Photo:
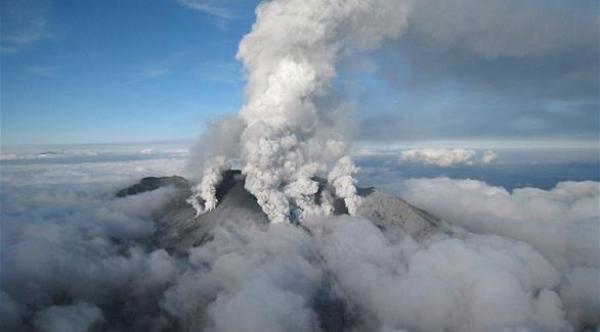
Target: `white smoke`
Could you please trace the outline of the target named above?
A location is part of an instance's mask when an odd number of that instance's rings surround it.
[[[360,196],[358,196],[356,188],[356,180],[353,176],[357,173],[358,169],[349,157],[342,157],[336,164],[328,176],[328,180],[333,186],[337,196],[343,198],[346,206],[350,215],[355,215],[361,200]]]
[[[315,200],[319,187],[314,177],[318,175],[326,175],[336,161],[340,159],[337,169],[329,179],[336,181],[335,188],[336,195],[342,195],[349,211],[355,211],[359,202],[355,194],[354,181],[338,173],[343,171],[350,177],[354,167],[348,158],[342,158],[344,153],[343,140],[338,137],[323,137],[316,134],[322,124],[322,113],[329,111],[318,108],[317,98],[326,95],[336,74],[335,65],[346,52],[371,50],[378,47],[385,39],[398,39],[406,28],[407,17],[412,1],[386,0],[353,1],[295,0],[278,0],[259,4],[256,12],[257,18],[252,30],[240,43],[237,58],[243,62],[248,74],[246,93],[247,99],[239,114],[246,124],[241,139],[242,172],[246,175],[246,189],[254,195],[262,208],[272,222],[281,222],[304,218],[305,216],[330,210],[328,206],[316,206]],[[207,185],[215,185],[215,172],[208,171],[209,179],[202,182]],[[215,189],[204,188],[205,192],[209,193]]]
[[[222,173],[228,168],[228,164],[223,156],[219,156],[213,159],[212,159],[210,164],[204,167],[204,173],[202,177],[202,181],[194,188],[194,195],[187,200],[193,206],[196,211],[196,216],[197,216],[204,212],[212,210],[216,207],[217,203],[216,191],[216,187],[222,180]],[[198,198],[202,199],[204,202],[204,206],[200,205]]]

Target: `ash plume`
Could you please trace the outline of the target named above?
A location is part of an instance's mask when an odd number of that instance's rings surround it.
[[[326,214],[330,207],[317,203],[316,197],[319,187],[314,178],[319,175],[327,175],[336,195],[343,199],[350,214],[355,212],[359,203],[352,174],[356,168],[351,160],[345,156],[346,145],[341,134],[316,135],[323,125],[323,114],[329,110],[320,108],[316,100],[327,95],[332,81],[336,76],[336,62],[347,54],[376,49],[384,40],[400,38],[407,25],[407,17],[412,1],[380,0],[358,1],[282,0],[261,3],[256,10],[257,18],[250,33],[240,42],[237,58],[243,62],[248,75],[245,104],[238,114],[245,124],[241,134],[240,155],[242,171],[246,177],[246,189],[256,197],[261,207],[272,222],[299,221],[312,214]],[[196,199],[201,198],[206,202],[202,212],[216,206],[213,194],[223,167],[218,167],[227,156],[216,154],[208,164],[200,188],[190,200],[200,210]]]
[[[194,208],[196,211],[196,216],[200,215],[202,212],[209,211],[215,208],[217,204],[216,187],[221,181],[223,171],[229,167],[224,157],[220,156],[210,160],[213,162],[205,167],[201,183],[200,183],[194,188],[195,194],[187,200]],[[204,206],[201,206],[196,197],[200,197],[204,202]]]

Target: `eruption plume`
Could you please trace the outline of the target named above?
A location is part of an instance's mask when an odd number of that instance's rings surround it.
[[[216,187],[222,180],[222,172],[227,169],[229,164],[226,162],[225,158],[221,156],[218,156],[211,160],[211,164],[205,167],[201,183],[194,189],[195,195],[188,199],[188,203],[192,205],[196,211],[196,216],[206,211],[209,211],[215,208],[217,204]],[[204,206],[202,207],[198,201],[198,197],[204,201]]]
[[[384,40],[399,38],[406,26],[411,1],[392,0],[275,0],[260,4],[256,11],[257,18],[251,32],[244,37],[239,46],[237,58],[242,61],[248,74],[245,104],[239,112],[245,126],[241,138],[241,153],[242,171],[246,176],[246,189],[254,195],[262,208],[272,222],[298,221],[310,214],[326,214],[331,210],[327,199],[317,199],[319,185],[315,180],[315,176],[328,174],[329,185],[338,197],[343,198],[350,214],[354,214],[359,203],[352,175],[357,169],[349,157],[344,157],[345,144],[340,134],[316,135],[322,125],[322,115],[329,110],[319,108],[317,99],[327,94],[336,73],[335,66],[339,59],[349,53],[376,49]],[[206,171],[196,195],[205,201],[204,212],[217,204],[213,194],[220,177],[216,174],[225,168],[213,165],[224,165],[223,156],[216,156]]]

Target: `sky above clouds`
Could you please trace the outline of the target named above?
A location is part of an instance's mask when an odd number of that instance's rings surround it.
[[[238,43],[254,22],[254,8],[259,1],[204,1],[200,0],[96,1],[2,1],[1,77],[2,109],[2,145],[141,141],[195,138],[217,118],[236,113],[243,101],[244,73],[235,58]],[[569,1],[463,0],[450,3],[439,0],[419,1],[409,18],[409,28],[404,37],[386,45],[376,53],[344,59],[332,88],[333,95],[346,101],[355,109],[355,140],[379,143],[429,141],[518,141],[524,146],[545,142],[596,145],[600,130],[598,60],[598,0]]]

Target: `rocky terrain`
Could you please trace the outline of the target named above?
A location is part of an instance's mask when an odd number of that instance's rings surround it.
[[[239,226],[249,223],[268,224],[267,216],[263,213],[254,196],[244,189],[244,176],[238,170],[230,170],[225,173],[222,181],[217,190],[218,205],[215,209],[195,217],[195,210],[185,201],[191,194],[191,182],[179,176],[165,177],[150,177],[144,178],[137,183],[116,193],[117,198],[155,190],[162,187],[169,186],[176,188],[176,194],[167,206],[154,217],[159,227],[153,239],[154,245],[182,255],[189,249],[203,244],[212,238],[211,231],[216,227],[225,222]],[[358,215],[371,221],[380,229],[393,236],[401,237],[407,234],[417,240],[423,239],[439,231],[448,231],[447,225],[431,214],[408,203],[402,199],[380,191],[374,188],[359,188],[358,192],[363,201],[358,211]],[[337,199],[334,204],[336,215],[347,214],[342,199]]]

